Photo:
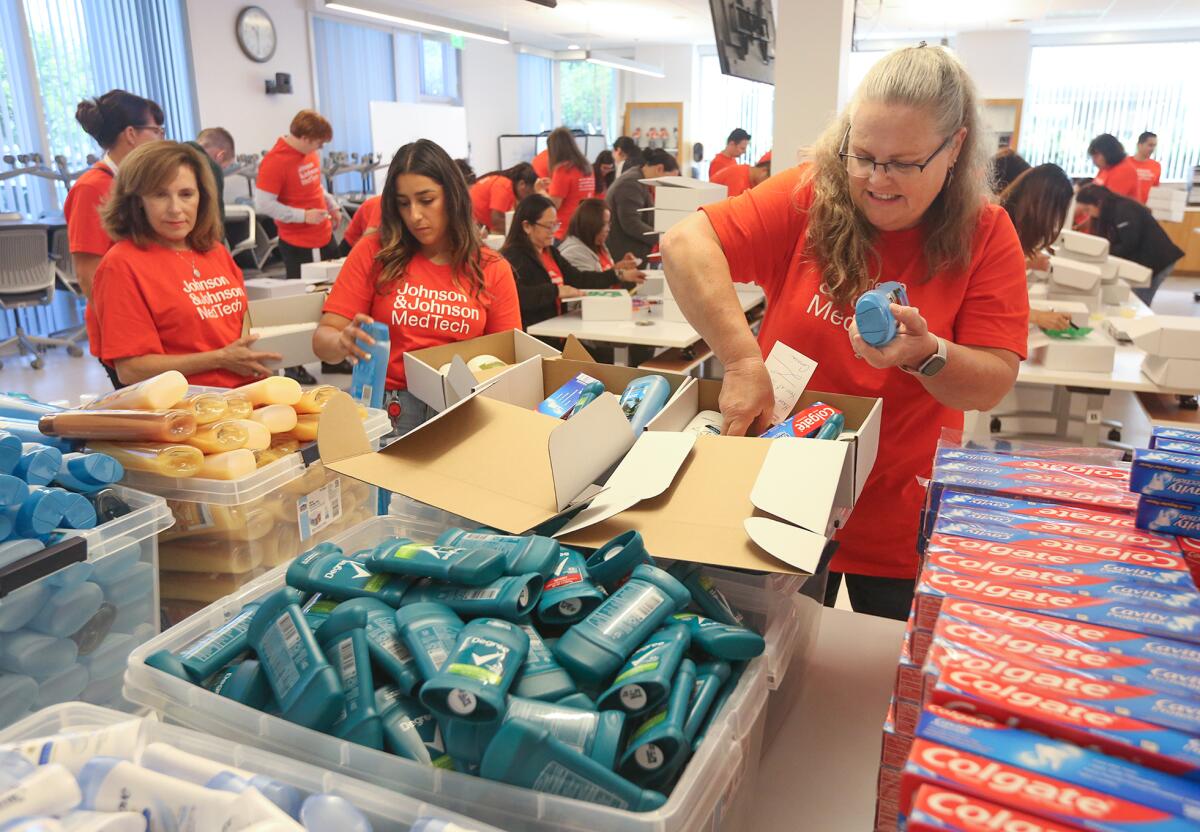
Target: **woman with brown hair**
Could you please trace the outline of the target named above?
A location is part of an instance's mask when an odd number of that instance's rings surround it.
[[[809,386],[814,389],[883,399],[882,436],[877,459],[850,520],[837,534],[840,546],[832,561],[834,597],[844,574],[854,609],[903,620],[909,613],[917,569],[917,524],[925,493],[918,478],[927,477],[942,428],[962,428],[963,410],[990,410],[1012,386],[1026,351],[1028,300],[1021,244],[1005,211],[990,202],[984,127],[978,120],[976,91],[962,64],[945,49],[921,46],[890,52],[869,71],[847,109],[830,124],[816,146],[814,162],[781,173],[737,197],[703,207],[667,233],[662,246],[665,272],[681,309],[726,367],[720,401],[726,435],[757,435],[770,424],[775,392],[763,358],[780,341],[820,362]],[[855,301],[883,280],[905,284],[910,306],[890,305],[900,334],[878,349],[860,336],[854,318]],[[767,292],[767,313],[756,341],[734,292],[733,281],[756,282]]]
[[[239,386],[271,372],[260,362],[280,359],[279,355],[251,349],[256,336],[241,336],[247,306],[242,274],[221,242],[223,233],[216,204],[215,184],[207,162],[197,151],[176,142],[157,142],[136,148],[123,160],[101,217],[108,235],[116,242],[101,261],[95,275],[92,300],[97,320],[97,342],[91,346],[102,361],[114,367],[121,384],[131,384],[172,369],[182,372],[192,384],[225,387]]]
[[[1049,268],[1049,255],[1047,251],[1057,239],[1065,223],[1074,192],[1070,179],[1058,165],[1043,164],[1026,170],[1015,178],[999,195],[999,202],[1009,215],[1017,232],[1026,263],[1026,268],[1044,271]],[[1070,317],[1064,313],[1030,309],[1030,322],[1044,329],[1053,330],[1069,329]]]
[[[581,202],[568,228],[568,234],[559,247],[559,252],[566,261],[580,271],[601,271],[615,269],[618,279],[633,283],[644,282],[644,273],[639,271],[636,258],[629,252],[620,262],[614,260],[606,245],[611,226],[611,213],[605,201],[599,198],[591,198]]]
[[[560,227],[555,236],[558,240],[564,239],[571,219],[580,202],[593,196],[595,192],[595,182],[593,168],[580,150],[571,131],[565,127],[558,127],[550,133],[547,141],[551,179],[547,194],[555,206]]]
[[[480,244],[473,220],[471,197],[461,171],[445,151],[432,141],[422,139],[399,148],[390,165],[382,197],[379,233],[363,237],[353,249],[334,284],[313,339],[314,352],[327,363],[368,357],[355,341],[374,342],[359,326],[377,321],[389,327],[390,359],[387,374],[386,403],[396,433],[407,433],[431,416],[430,408],[407,392],[404,353],[521,327],[516,288],[511,268],[505,259]]]

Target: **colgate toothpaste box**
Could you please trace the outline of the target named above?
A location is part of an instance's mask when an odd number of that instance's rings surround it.
[[[1188,451],[1188,453],[1200,453],[1200,430],[1161,426],[1154,426],[1152,430],[1151,438],[1149,443],[1151,448],[1161,448],[1162,442],[1172,442],[1183,445],[1192,445],[1197,446],[1196,450]]]
[[[1083,507],[1072,506],[1040,500],[1025,500],[992,494],[964,491],[946,488],[941,496],[940,505],[960,507],[1011,515],[1065,522],[1080,525],[1098,526],[1132,530],[1136,528],[1133,518],[1128,514]],[[930,515],[929,531],[937,515]]]
[[[1134,455],[1130,483],[1131,490],[1147,496],[1166,498],[1195,504],[1200,502],[1200,457],[1189,454],[1178,454],[1156,449],[1136,449]]]
[[[917,632],[924,630],[932,632],[943,603],[948,599],[955,598],[1029,611],[1044,615],[1085,622],[1193,643],[1200,643],[1200,614],[1195,601],[1197,593],[1177,589],[1131,584],[1110,585],[1108,597],[1097,597],[1062,588],[1047,588],[955,572],[923,570],[917,585],[915,602]],[[914,646],[918,643],[914,632]]]
[[[1054,775],[991,759],[984,755],[943,743],[917,739],[906,767],[901,788],[901,808],[905,815],[912,805],[916,789],[925,784],[956,790],[970,795],[1005,804],[1028,814],[1043,816],[1050,820],[1101,832],[1195,832],[1195,822],[1144,804],[1124,792],[1119,795],[1111,794],[1107,788],[1098,789],[1077,785]]]
[[[881,766],[890,767],[897,770],[902,769],[909,752],[916,725],[915,719],[907,731],[901,731],[896,720],[896,701],[894,697],[890,704],[883,728],[880,760]]]
[[[1200,505],[1179,500],[1142,495],[1138,502],[1135,519],[1138,528],[1161,534],[1171,534],[1181,536],[1179,541],[1187,558],[1193,562],[1200,558],[1200,552],[1195,551],[1195,546],[1187,543],[1187,539],[1200,538]]]
[[[957,748],[1004,766],[1022,770],[1029,775],[1051,776],[1062,782],[1103,793],[1108,793],[1177,818],[1200,823],[1200,784],[1152,770],[1071,744],[950,710],[934,707],[926,710],[918,728],[918,739]],[[902,790],[902,807],[907,806],[906,796]],[[1080,819],[1088,820],[1088,813],[1083,812]]]
[[[1151,447],[1155,449],[1170,453],[1175,453],[1196,455],[1200,455],[1200,444],[1194,444],[1190,442],[1184,442],[1166,439],[1160,439],[1156,441],[1152,438],[1151,443]]]
[[[936,561],[938,553],[954,553],[1009,565],[992,573],[998,577],[1011,570],[1017,580],[1067,586],[1101,585],[1105,580],[1122,581],[1196,589],[1188,563],[1181,554],[1132,549],[1067,538],[1036,537],[1029,540],[1019,539],[1027,533],[977,523],[940,520],[927,548],[925,562]],[[1042,570],[1078,576],[1076,581],[1041,575]],[[1016,578],[1017,570],[1028,577]]]
[[[898,699],[910,702],[919,702],[921,691],[921,670],[919,662],[914,661],[912,654],[912,641],[915,630],[915,619],[911,612],[907,622],[905,635],[897,668],[896,680],[893,694],[894,700]]]
[[[1081,827],[1048,820],[961,792],[925,784],[916,790],[911,808],[906,817],[906,832],[1078,832]]]
[[[1069,461],[1027,456],[1001,454],[987,451],[952,448],[942,448],[935,453],[934,471],[953,465],[999,468],[1008,471],[1033,471],[1052,472],[1068,475],[1079,480],[1102,483],[1113,483],[1122,488],[1129,482],[1130,470],[1118,467],[1076,463]]]
[[[982,508],[943,499],[938,515],[928,530],[931,535],[937,524],[957,522],[1004,528],[1016,539],[1033,541],[1045,538],[1056,539],[1089,540],[1099,544],[1131,549],[1164,552],[1181,557],[1180,544],[1174,536],[1158,534],[1137,529],[1127,517],[1127,527],[1115,527],[1111,525],[1096,525],[1086,521],[1091,512],[1083,511],[1073,512],[1081,516],[1079,520],[1052,516],[1033,517],[1000,509]]]
[[[1105,483],[1101,486],[1078,482],[1064,485],[1037,472],[1030,472],[1030,477],[1015,479],[975,472],[935,470],[929,489],[927,511],[936,516],[943,491],[969,492],[1021,500],[1035,500],[1114,513],[1133,514],[1137,505],[1136,495],[1111,483]]]

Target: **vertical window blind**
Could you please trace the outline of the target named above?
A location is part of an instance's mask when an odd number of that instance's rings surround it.
[[[691,140],[703,141],[705,160],[701,167],[701,175],[707,179],[708,162],[725,147],[727,137],[734,128],[741,127],[752,136],[746,155],[739,162],[754,165],[772,146],[773,130],[774,86],[721,74],[719,59],[715,54],[700,55],[699,92],[697,110],[698,135]]]
[[[1187,42],[1033,47],[1018,150],[1032,165],[1050,162],[1060,165],[1070,176],[1093,176],[1097,170],[1086,152],[1091,139],[1102,133],[1112,133],[1124,144],[1127,154],[1134,155],[1138,135],[1145,130],[1158,134],[1158,147],[1155,157],[1162,166],[1162,180],[1189,180],[1192,167],[1200,163],[1200,77],[1196,73],[1196,57],[1200,52],[1200,42]]]
[[[522,134],[537,134],[555,127],[553,109],[554,98],[553,85],[553,63],[549,58],[521,53],[518,57],[519,129]]]

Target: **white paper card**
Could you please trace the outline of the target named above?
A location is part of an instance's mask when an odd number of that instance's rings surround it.
[[[817,367],[817,362],[781,342],[776,342],[766,360],[765,364],[773,383],[775,395],[775,406],[771,424],[779,424],[788,418],[798,399],[805,389]]]

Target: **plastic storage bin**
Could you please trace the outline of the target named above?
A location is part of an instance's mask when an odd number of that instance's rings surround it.
[[[174,522],[162,498],[123,488],[115,489],[132,509],[130,513],[90,530],[68,532],[87,541],[87,558],[18,587],[19,579],[6,583],[7,596],[0,600],[0,726],[7,725],[33,710],[76,699],[118,707],[127,706],[122,697],[122,679],[130,651],[159,633],[157,567],[159,534]],[[58,546],[44,550],[50,555]]]
[[[494,828],[390,791],[261,750],[164,724],[153,717],[142,717],[137,749],[152,743],[165,743],[179,750],[284,782],[310,793],[325,793],[340,796],[351,802],[367,815],[375,832],[408,832],[416,820],[423,817],[439,817],[460,825],[471,832],[501,832]],[[99,730],[135,717],[109,709],[81,703],[69,703],[52,707],[30,716],[0,732],[0,744],[16,743],[65,732],[83,732]]]
[[[768,695],[765,656],[747,665],[739,684],[709,726],[706,736],[665,805],[654,812],[636,813],[536,792],[420,764],[319,733],[241,705],[145,665],[144,657],[160,649],[175,650],[224,622],[249,603],[284,585],[285,569],[279,568],[136,650],[131,657],[125,683],[126,696],[171,721],[205,733],[243,741],[361,779],[507,829],[535,832],[566,830],[573,832],[674,832],[678,830],[740,830],[749,828],[748,813],[760,761]],[[409,535],[414,529],[404,519],[389,516],[374,518],[332,540],[348,552],[362,549],[388,535]],[[772,651],[772,629],[766,625],[767,609],[760,598],[737,598],[751,624],[767,634],[768,651]]]
[[[243,479],[230,481],[195,478],[170,478],[142,472],[127,472],[125,482],[131,486],[164,497],[177,525],[161,537],[159,583],[166,626],[176,623],[294,557],[297,553],[342,532],[377,513],[376,488],[326,470],[319,461],[306,466],[302,454],[297,452],[263,467]],[[377,443],[391,426],[384,412],[374,409],[367,420],[368,438]]]

